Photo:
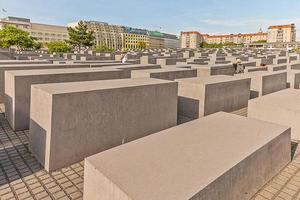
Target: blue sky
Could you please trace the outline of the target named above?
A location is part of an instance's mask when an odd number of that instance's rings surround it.
[[[300,26],[300,0],[204,0],[121,0],[47,0],[0,0],[0,8],[6,9],[8,13],[0,12],[1,18],[7,15],[31,18],[30,19],[35,22],[65,25],[69,22],[80,20],[94,20],[108,22],[114,24],[121,24],[135,27],[151,29],[177,34],[181,31],[196,30],[205,33],[215,34],[256,32],[261,28],[265,31],[269,25],[290,23],[294,23]]]

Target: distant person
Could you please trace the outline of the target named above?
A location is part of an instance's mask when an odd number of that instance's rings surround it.
[[[233,64],[235,71],[236,74],[243,73],[244,73],[245,67],[242,63],[243,62],[239,59],[238,58],[234,64],[233,62]]]
[[[128,53],[126,52],[124,56],[122,56],[121,60],[122,64],[125,64],[128,60]]]

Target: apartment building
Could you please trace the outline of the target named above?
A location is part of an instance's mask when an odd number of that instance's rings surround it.
[[[165,48],[169,48],[173,49],[180,48],[180,41],[176,35],[171,34],[163,33],[164,37],[163,35],[164,39],[164,46]]]
[[[246,44],[261,41],[266,41],[267,39],[267,33],[261,32],[257,32],[259,33],[252,33],[240,34],[242,33],[236,34],[218,35],[211,35],[205,34],[203,35],[204,41],[208,43],[209,44],[222,44],[227,43]]]
[[[122,48],[125,49],[136,49],[140,48],[140,42],[144,42],[146,44],[146,48],[149,48],[150,44],[149,43],[149,38],[147,34],[147,30],[143,29],[134,28],[130,27],[123,27],[123,31],[122,36],[123,40]]]
[[[288,24],[286,25],[280,25],[270,26],[268,29],[268,37],[267,39],[268,43],[283,43],[296,42],[296,31],[295,24]]]
[[[122,48],[123,40],[123,35],[122,37],[123,32],[123,28],[122,26],[114,25],[109,24],[105,22],[91,21],[85,21],[83,22],[87,25],[88,29],[94,32],[95,40],[95,44],[98,45],[104,45],[112,49],[120,49]],[[74,22],[67,25],[70,27],[74,27],[78,25],[78,22]]]
[[[195,49],[200,48],[201,42],[202,44],[204,40],[202,35],[198,32],[196,31],[193,31],[189,32],[181,32],[180,40],[181,44],[181,48],[188,48]]]
[[[12,17],[11,16],[4,18],[0,19],[0,29],[4,27],[5,25],[9,25],[14,26],[25,31],[29,33],[29,35],[36,38],[39,42],[46,43],[52,41],[63,41],[67,39],[68,39],[68,34],[67,27],[63,26],[44,24],[36,23],[32,23],[30,19],[17,17]]]

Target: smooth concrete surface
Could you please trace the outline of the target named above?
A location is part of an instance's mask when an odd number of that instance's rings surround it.
[[[299,124],[300,118],[300,91],[296,89],[287,89],[274,93],[255,99],[249,101],[248,112],[248,116],[251,117],[280,124],[286,125],[291,127],[292,139],[296,140],[300,140],[300,122]]]
[[[255,71],[257,72],[252,72],[241,74],[235,74],[236,77],[244,77],[251,78],[251,98],[254,98],[269,94],[275,92],[282,90],[287,88],[287,72],[285,71],[275,72],[271,72]]]
[[[203,200],[236,200],[249,199],[266,183],[291,161],[291,152],[290,131],[288,127],[225,113],[217,113],[152,135],[86,158],[84,170],[84,200]]]
[[[106,68],[115,69],[119,69],[127,71],[138,70],[155,69],[160,69],[161,67],[160,65],[154,64],[136,64],[132,65],[121,65],[109,67],[104,67]]]
[[[154,78],[168,80],[172,80],[184,78],[188,78],[195,77],[197,76],[197,72],[196,70],[180,68],[173,68],[175,69],[167,68],[163,68],[161,69],[156,69],[131,71],[131,78]]]
[[[178,114],[189,118],[194,119],[208,115],[217,112],[221,111],[230,112],[243,108],[247,107],[250,96],[250,78],[241,78],[232,76],[220,75],[215,75],[217,76],[191,78],[178,80]]]
[[[218,65],[208,65],[210,66],[204,65],[192,65],[192,69],[196,69],[197,71],[197,76],[200,77],[204,77],[216,75],[226,75],[233,76],[235,71],[233,65],[231,64],[220,64]]]
[[[177,97],[178,87],[177,82],[155,79],[125,79],[81,82],[32,85],[31,92],[29,145],[32,152],[47,171],[52,171],[80,161],[86,157],[114,147],[177,125]]]
[[[100,67],[116,65],[120,65],[121,64],[111,63],[101,63],[99,64],[60,64],[56,65],[52,64],[25,64],[5,65],[0,65],[0,103],[3,103],[4,101],[4,97],[5,81],[4,72],[8,70],[23,70],[42,69],[51,69],[70,68],[83,68],[96,67]]]
[[[287,73],[288,88],[299,89],[300,81],[300,71],[298,70],[288,70]]]
[[[5,105],[6,111],[5,115],[13,130],[17,131],[29,129],[30,113],[30,89],[32,84],[55,83],[66,82],[87,81],[98,80],[119,79],[130,78],[130,71],[114,69],[94,68],[74,68],[70,69],[54,69],[32,70],[5,71]]]
[[[275,72],[273,71],[278,71],[287,70],[287,64],[279,64],[275,65],[269,65],[267,66],[268,70],[268,71]]]

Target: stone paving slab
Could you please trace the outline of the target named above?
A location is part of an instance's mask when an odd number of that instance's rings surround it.
[[[3,114],[3,106],[0,105],[0,136],[0,200],[73,200],[81,200],[83,196],[83,161],[51,173],[46,172],[28,150],[28,131],[24,131],[14,132],[10,127]],[[298,146],[299,142],[294,141],[292,147],[294,158],[292,162],[268,183],[251,199],[253,200],[285,200],[296,199],[300,200],[300,152]],[[247,108],[232,112],[239,115],[247,116]]]

